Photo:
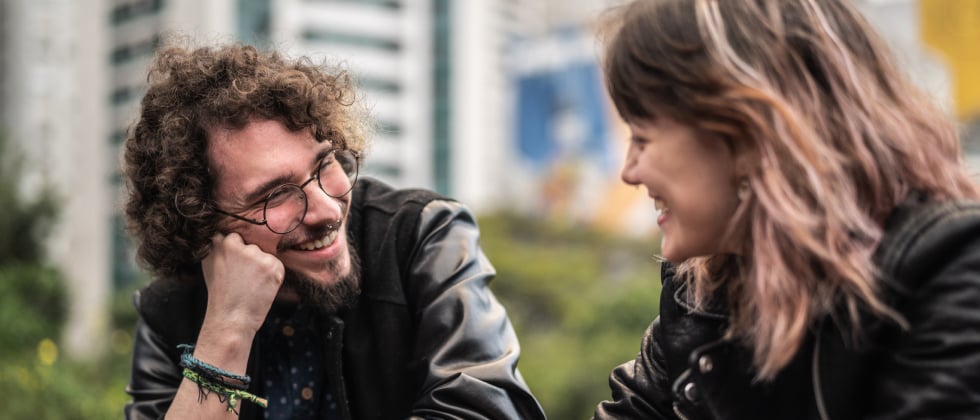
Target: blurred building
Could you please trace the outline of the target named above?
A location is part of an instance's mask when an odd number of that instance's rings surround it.
[[[2,3],[0,49],[0,134],[10,140],[22,153],[25,172],[21,181],[21,192],[26,196],[35,195],[45,187],[53,187],[59,198],[61,218],[52,236],[48,250],[50,259],[59,266],[68,283],[72,298],[65,340],[73,354],[81,356],[96,354],[102,346],[107,320],[105,315],[110,277],[110,215],[113,211],[110,177],[113,166],[106,135],[107,73],[105,64],[107,27],[104,13],[92,13],[107,7],[102,0],[89,0],[82,4],[73,0],[6,0]]]
[[[106,328],[105,304],[112,287],[128,287],[145,279],[135,264],[133,245],[124,232],[124,219],[120,212],[125,186],[119,170],[122,143],[138,111],[139,101],[144,92],[147,65],[158,45],[174,37],[187,37],[191,44],[240,40],[346,65],[359,80],[378,127],[364,172],[403,187],[428,187],[459,198],[478,209],[496,207],[508,190],[499,180],[507,174],[506,152],[510,146],[505,102],[508,81],[503,59],[512,32],[518,30],[531,2],[482,0],[458,2],[447,0],[240,0],[9,0],[2,2],[0,77],[2,121],[6,133],[26,150],[32,169],[22,182],[27,195],[47,184],[55,184],[66,199],[59,230],[51,242],[50,254],[72,283],[73,307],[69,351],[78,354],[97,352]]]
[[[966,160],[980,181],[980,76],[980,49],[975,48],[980,39],[980,0],[859,0],[857,4],[868,19],[889,43],[900,64],[917,84],[931,94],[939,104],[960,122]]]
[[[50,255],[68,277],[74,297],[68,341],[81,354],[97,351],[100,340],[85,339],[106,329],[105,303],[111,288],[132,285],[142,280],[120,211],[124,185],[119,171],[120,147],[136,114],[145,86],[147,64],[160,43],[176,34],[204,43],[239,40],[345,65],[358,79],[378,127],[364,172],[398,186],[431,188],[457,198],[480,212],[511,209],[643,236],[654,229],[652,204],[642,192],[624,186],[617,179],[627,134],[609,106],[602,87],[598,59],[601,52],[595,36],[596,18],[619,0],[3,0],[0,11],[0,131],[23,148],[30,171],[23,180],[25,195],[51,184],[63,195],[63,219],[50,245]],[[961,13],[954,24],[942,24],[950,13],[980,8],[979,0],[858,0],[859,5],[899,52],[913,77],[964,118],[974,121],[976,114],[962,111],[963,104],[980,102],[975,91],[973,41],[980,14]],[[934,48],[923,47],[921,30]]]
[[[363,172],[399,186],[438,187],[448,193],[450,178],[447,155],[450,149],[448,128],[449,74],[452,70],[448,58],[449,2],[438,0],[397,1],[369,0],[219,0],[204,2],[193,0],[117,0],[110,11],[112,47],[110,56],[113,85],[111,90],[113,144],[121,143],[138,110],[138,102],[145,89],[146,67],[159,43],[186,37],[190,44],[242,41],[264,48],[273,47],[293,56],[304,55],[331,65],[340,63],[355,75],[376,120],[377,131]],[[122,217],[116,217],[116,261],[132,261],[131,247],[121,229]],[[116,278],[130,278],[134,275],[131,265],[117,264]]]

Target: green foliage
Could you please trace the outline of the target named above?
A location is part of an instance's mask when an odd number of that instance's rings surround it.
[[[60,336],[61,328],[66,316],[67,308],[67,299],[62,280],[55,269],[38,264],[17,263],[0,265],[0,348],[13,353],[32,352],[39,341],[45,338]]]
[[[57,203],[50,192],[43,192],[35,198],[22,197],[18,190],[23,161],[16,150],[0,137],[0,208],[5,209],[0,221],[0,396],[0,418],[46,420],[119,418],[123,404],[128,398],[124,391],[129,365],[129,335],[120,329],[113,336],[110,355],[93,363],[79,363],[60,358],[58,344],[67,314],[68,304],[64,281],[59,272],[42,261],[43,242],[57,216]],[[118,325],[132,322],[133,316],[117,310]],[[132,329],[131,323],[123,328]],[[125,346],[116,345],[125,341]]]
[[[61,357],[58,343],[67,310],[66,296],[62,279],[55,270],[36,264],[0,265],[0,347],[3,351],[0,361],[0,394],[5,396],[0,418],[46,420],[119,418],[128,397],[124,390],[128,377],[132,337],[131,332],[136,316],[127,292],[118,294],[112,304],[111,333],[108,354],[93,362],[75,362]]]
[[[653,240],[633,241],[586,229],[576,229],[538,220],[509,215],[481,217],[482,246],[498,272],[493,288],[499,299],[506,306],[522,344],[521,372],[551,419],[589,418],[598,402],[610,398],[608,376],[614,367],[636,357],[643,332],[657,314],[660,287],[659,264],[652,256],[658,252]]]
[[[129,398],[124,391],[129,367],[128,356],[117,354],[94,363],[84,364],[58,359],[52,362],[39,350],[44,346],[38,345],[39,351],[19,354],[12,360],[5,360],[0,366],[0,395],[4,395],[3,413],[0,417],[14,419],[52,420],[73,419],[105,419],[121,417],[122,407]]]
[[[27,199],[20,196],[18,183],[21,176],[24,161],[19,151],[0,136],[0,206],[3,210],[3,217],[0,217],[0,264],[4,265],[13,262],[28,262],[40,260],[44,239],[49,232],[57,214],[57,201],[50,190],[45,190],[34,199]]]

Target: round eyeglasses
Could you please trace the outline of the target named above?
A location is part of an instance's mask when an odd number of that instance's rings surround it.
[[[273,189],[263,201],[256,204],[256,208],[261,203],[263,210],[263,220],[257,220],[241,216],[215,207],[216,212],[256,225],[264,225],[271,231],[278,234],[286,234],[296,229],[303,221],[308,209],[308,200],[304,188],[315,179],[321,190],[329,196],[335,198],[341,198],[350,193],[357,180],[358,172],[357,152],[349,150],[330,150],[326,156],[317,163],[317,170],[312,177],[301,184],[288,183],[280,185]]]

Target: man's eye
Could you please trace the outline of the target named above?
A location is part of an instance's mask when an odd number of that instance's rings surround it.
[[[282,204],[288,200],[291,194],[289,188],[283,187],[279,187],[271,193],[268,197],[266,201],[266,207],[270,208],[278,206]]]

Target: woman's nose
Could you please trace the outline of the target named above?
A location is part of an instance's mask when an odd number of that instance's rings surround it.
[[[636,159],[632,152],[627,152],[620,174],[621,180],[628,185],[637,185],[640,183],[635,174],[637,166]]]

